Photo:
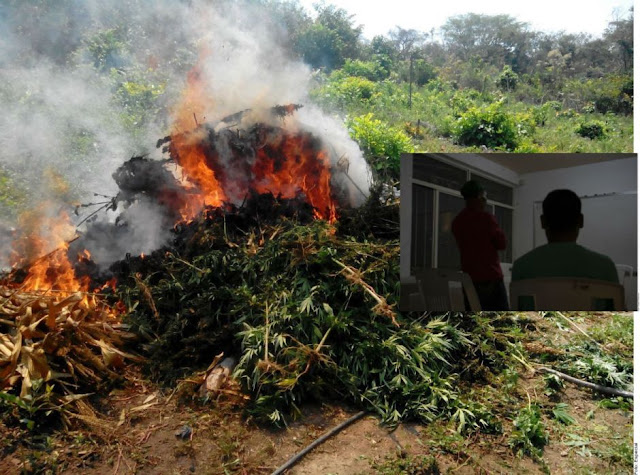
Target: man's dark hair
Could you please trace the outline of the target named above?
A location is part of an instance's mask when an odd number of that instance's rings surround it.
[[[570,231],[576,229],[580,226],[581,204],[580,198],[573,191],[566,189],[559,189],[550,192],[543,201],[543,212],[547,225],[547,229],[551,231]]]
[[[478,182],[474,180],[470,180],[470,181],[465,182],[460,191],[462,195],[465,200],[472,198],[475,198],[481,195],[485,190]]]

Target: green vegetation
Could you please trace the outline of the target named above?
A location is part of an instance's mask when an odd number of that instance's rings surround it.
[[[384,463],[372,463],[372,467],[377,474],[386,475],[438,475],[441,473],[436,459],[432,456],[412,456],[404,454],[400,454],[395,457],[386,456]]]
[[[529,455],[537,457],[541,457],[543,448],[548,442],[548,436],[541,418],[541,412],[539,407],[535,405],[531,405],[522,409],[514,421],[514,431],[509,441],[509,445],[516,451],[518,455]]]
[[[347,126],[353,139],[357,142],[380,180],[386,182],[390,179],[399,181],[400,169],[400,154],[414,151],[411,140],[403,131],[393,128],[379,120],[373,118],[373,113],[347,120]]]
[[[328,3],[318,3],[310,13],[295,1],[265,0],[249,4],[272,33],[276,44],[288,59],[306,62],[313,70],[309,99],[326,111],[346,119],[353,138],[360,144],[380,180],[397,178],[397,154],[410,150],[429,151],[475,152],[489,149],[519,152],[630,152],[633,147],[633,14],[613,20],[600,37],[562,33],[542,33],[508,15],[463,14],[447,19],[440,28],[429,33],[398,27],[367,42],[362,35],[363,28],[348,11]],[[153,146],[148,136],[162,137],[168,130],[171,107],[178,101],[182,81],[198,59],[199,39],[188,35],[173,43],[154,41],[158,21],[147,22],[146,6],[135,2],[102,5],[100,22],[60,22],[60,18],[91,18],[92,12],[72,1],[50,2],[28,0],[8,3],[5,16],[19,20],[16,38],[29,39],[23,62],[53,64],[62,70],[81,74],[86,81],[110,96],[111,110],[80,111],[69,117],[55,115],[60,111],[40,90],[8,76],[0,84],[0,98],[10,106],[23,106],[29,111],[16,119],[25,123],[40,115],[55,118],[60,146],[53,153],[74,163],[89,163],[109,154],[98,148],[106,136],[117,135],[131,143],[130,147],[143,152]],[[4,215],[12,216],[22,204],[20,192],[10,192],[4,171],[0,171],[0,202]],[[78,117],[88,116],[101,130],[87,127]],[[215,5],[223,10],[232,6],[227,0]],[[59,32],[53,41],[47,31]],[[76,188],[83,180],[72,180]]]
[[[602,121],[591,121],[589,122],[584,122],[579,125],[576,130],[576,133],[583,137],[591,139],[597,139],[606,137],[607,133],[606,131],[607,127]]]

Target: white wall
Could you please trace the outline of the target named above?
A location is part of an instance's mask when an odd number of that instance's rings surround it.
[[[534,203],[543,200],[547,193],[555,189],[566,188],[573,190],[578,196],[588,196],[611,193],[637,192],[637,162],[635,157],[573,167],[521,175],[520,185],[515,190],[514,232],[513,241],[514,259],[534,248],[534,227],[540,228],[539,219],[535,212]],[[635,202],[635,196],[601,199],[591,198],[594,202],[585,204],[587,200],[582,201],[585,214],[585,227],[582,232],[590,248],[598,252],[612,256],[617,264],[627,264],[637,269],[637,253],[629,251],[637,249],[637,211],[632,213],[631,201]],[[611,202],[613,206],[591,206],[597,202]],[[615,200],[624,200],[625,204],[624,208],[615,206]],[[621,252],[622,243],[625,250]],[[579,236],[578,243],[582,242]]]

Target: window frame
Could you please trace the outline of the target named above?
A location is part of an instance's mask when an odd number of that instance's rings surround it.
[[[413,154],[412,160],[436,160],[445,164],[459,169],[465,172],[467,181],[471,179],[472,174],[506,187],[512,190],[512,203],[506,203],[490,199],[487,200],[487,205],[494,216],[495,214],[495,206],[507,209],[511,211],[512,224],[514,220],[513,214],[515,209],[515,188],[514,184],[498,177],[469,166],[464,166],[449,159],[445,159],[437,155],[421,155]],[[415,178],[413,174],[414,166],[412,162],[410,183],[412,187],[416,185],[433,190],[433,202],[431,230],[432,236],[431,262],[433,268],[438,268],[439,262],[438,255],[439,235],[438,237],[440,193],[444,193],[450,195],[461,198],[462,196],[459,190],[455,190],[439,184],[431,183],[422,179]],[[511,254],[511,262],[504,262],[504,264],[513,264],[513,227],[512,225],[511,235],[507,237],[507,244],[509,248],[508,254]],[[414,269],[411,263],[411,255],[410,260],[409,269],[410,275],[414,275]],[[410,232],[413,232],[413,215],[411,220]],[[413,208],[416,203],[412,203]],[[410,253],[413,254],[413,248]]]

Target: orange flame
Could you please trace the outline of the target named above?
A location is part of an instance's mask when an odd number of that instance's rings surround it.
[[[69,216],[66,212],[60,210],[57,214],[51,212],[52,207],[51,203],[44,203],[37,208],[24,213],[19,217],[19,228],[21,233],[13,243],[13,268],[27,268],[27,275],[21,286],[21,290],[32,291],[57,292],[63,296],[71,295],[76,292],[84,293],[82,304],[91,307],[102,306],[95,295],[90,293],[91,279],[87,276],[77,277],[73,266],[68,257],[69,242],[73,240],[75,233],[75,229]],[[78,254],[78,261],[90,260],[91,256],[88,250],[84,250]],[[107,314],[114,317],[122,313],[122,308],[116,310],[104,309]],[[115,291],[115,278],[112,285]]]
[[[253,186],[259,193],[268,192],[280,194],[285,198],[295,198],[301,190],[311,205],[316,209],[316,217],[335,221],[335,206],[331,197],[330,179],[331,179],[329,158],[325,152],[318,148],[309,135],[286,132],[271,139],[268,144],[258,150],[257,159],[253,168],[255,179]]]
[[[75,236],[75,230],[67,213],[60,210],[56,216],[51,211],[51,204],[45,203],[35,209],[24,213],[20,216],[18,228],[22,234],[14,241],[13,246],[14,267],[23,267],[28,266],[29,272],[24,282],[24,290],[63,290],[72,292],[85,290],[76,277],[72,266],[67,257],[68,242]]]
[[[237,196],[239,189],[246,192],[253,190],[262,193],[270,192],[285,198],[293,198],[303,193],[307,200],[316,210],[315,217],[335,221],[336,217],[335,205],[331,195],[331,178],[329,154],[323,149],[319,141],[307,133],[289,131],[278,128],[263,131],[265,138],[256,151],[256,157],[234,157],[242,159],[246,158],[246,163],[230,165],[238,167],[239,173],[229,173],[229,165],[223,165],[217,154],[206,148],[211,131],[198,123],[198,117],[204,118],[207,111],[213,110],[214,102],[209,94],[206,80],[201,66],[197,64],[188,75],[187,84],[179,104],[174,111],[175,119],[171,136],[171,151],[172,155],[190,181],[196,185],[199,191],[188,205],[189,210],[182,210],[181,214],[186,221],[193,218],[202,205],[221,206],[230,196]],[[296,105],[282,106],[286,112],[294,112]],[[200,207],[196,206],[195,201],[199,201]]]
[[[207,84],[203,79],[203,75],[200,66],[196,66],[187,74],[187,83],[179,103],[174,110],[174,123],[172,129],[172,146],[180,150],[180,165],[185,173],[198,187],[200,193],[192,195],[192,200],[187,204],[182,216],[186,219],[193,217],[203,205],[221,206],[226,197],[213,170],[207,166],[204,160],[204,152],[195,137],[183,133],[191,130],[198,125],[198,116],[204,121],[206,112],[214,107],[214,103],[207,91]],[[204,58],[201,54],[201,63]]]

